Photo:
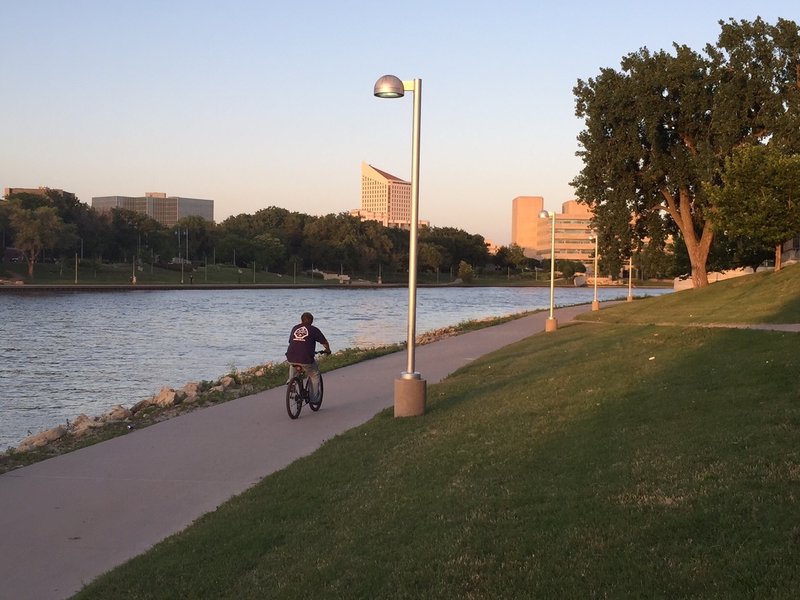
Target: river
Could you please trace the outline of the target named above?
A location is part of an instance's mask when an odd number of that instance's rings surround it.
[[[315,314],[315,324],[326,334],[333,350],[405,342],[407,326],[407,288],[343,288],[202,291],[198,290],[0,294],[0,449],[17,445],[26,436],[75,418],[82,412],[93,417],[106,413],[114,404],[131,405],[158,392],[163,386],[180,387],[191,381],[214,380],[231,371],[283,360],[290,328],[305,309]],[[549,288],[436,288],[419,288],[417,299],[417,333],[470,320],[549,308]],[[556,288],[555,305],[564,306],[592,302],[592,288]],[[627,297],[627,288],[603,288],[598,291],[600,301]],[[635,296],[668,294],[672,289],[635,289]]]

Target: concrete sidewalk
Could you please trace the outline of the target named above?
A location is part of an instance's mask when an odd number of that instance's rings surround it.
[[[146,550],[270,474],[315,451],[329,438],[367,421],[393,403],[394,380],[406,367],[405,351],[325,373],[325,403],[317,414],[305,408],[297,421],[289,420],[285,407],[285,388],[281,387],[183,415],[115,439],[1,475],[0,480],[0,600],[41,600],[69,598],[94,578]],[[416,367],[430,386],[473,359],[534,334],[544,332],[546,311],[514,321],[417,347]],[[564,324],[590,307],[580,306],[556,310],[558,324]]]

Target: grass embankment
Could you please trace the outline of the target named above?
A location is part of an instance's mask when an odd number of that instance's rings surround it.
[[[649,325],[691,314],[711,322],[719,320],[720,307],[740,285],[754,286],[724,313],[734,322],[786,318],[800,293],[800,266],[779,274],[607,308],[590,316],[605,324],[583,323],[532,337],[475,362],[429,390],[428,414],[422,418],[394,419],[389,411],[325,444],[318,452],[269,477],[181,533],[91,584],[77,598],[381,598],[794,597],[800,586],[800,532],[798,513],[800,407],[796,376],[800,364],[795,333]],[[748,299],[772,298],[772,308],[765,312]]]
[[[800,323],[800,265],[792,265],[776,273],[766,272],[721,281],[697,290],[690,289],[677,294],[670,294],[659,298],[655,306],[650,303],[655,298],[649,298],[617,307],[611,312],[602,311],[584,315],[583,319],[609,322],[651,324],[670,324],[691,325],[759,323]]]

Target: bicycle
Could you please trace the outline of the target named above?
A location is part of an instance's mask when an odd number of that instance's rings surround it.
[[[320,409],[323,398],[323,380],[321,372],[319,378],[319,398],[317,402],[310,401],[311,383],[301,364],[292,364],[294,371],[294,375],[289,381],[287,385],[286,400],[287,413],[291,419],[297,419],[299,416],[304,404],[308,404],[312,411],[316,412]],[[329,354],[328,351],[323,350],[321,351],[316,351],[315,354]]]

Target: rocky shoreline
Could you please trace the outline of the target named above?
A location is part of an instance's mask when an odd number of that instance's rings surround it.
[[[42,448],[67,437],[79,440],[88,436],[93,432],[112,425],[125,424],[132,430],[137,416],[150,416],[150,421],[155,422],[192,408],[202,400],[214,398],[227,400],[254,391],[248,384],[264,375],[275,366],[269,363],[243,372],[227,375],[212,384],[190,383],[178,389],[164,387],[156,395],[143,399],[129,408],[122,405],[115,405],[105,414],[98,416],[79,415],[73,420],[26,437],[10,452],[25,453],[35,449]],[[179,411],[169,411],[179,407]]]

